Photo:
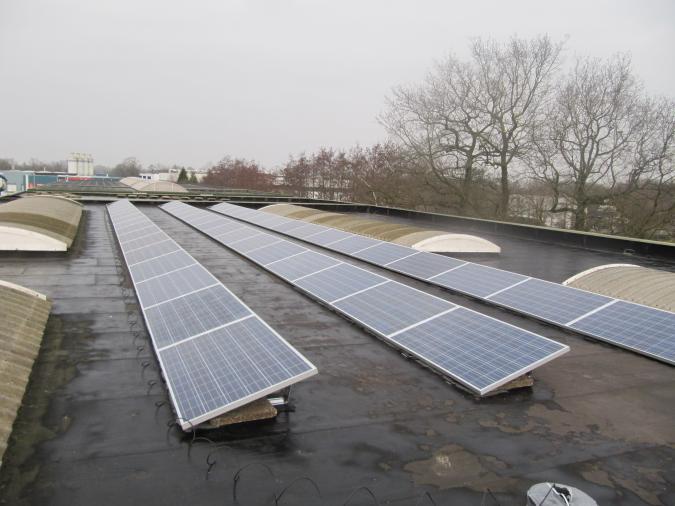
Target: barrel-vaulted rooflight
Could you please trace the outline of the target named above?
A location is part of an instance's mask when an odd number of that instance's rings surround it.
[[[0,205],[0,250],[31,251],[65,251],[69,249],[76,236],[82,214],[83,207],[80,203],[64,197],[54,196],[32,196],[18,199]]]
[[[445,231],[433,230],[414,226],[369,219],[358,216],[324,211],[291,204],[274,204],[263,207],[259,210],[282,216],[305,221],[410,247],[422,251],[441,253],[497,253],[501,251],[499,246],[483,238],[472,235],[451,233]]]

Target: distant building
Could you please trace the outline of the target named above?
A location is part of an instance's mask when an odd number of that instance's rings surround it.
[[[94,161],[91,154],[72,152],[68,159],[68,167],[67,172],[72,175],[87,176],[94,176]]]
[[[6,185],[4,191],[5,193],[10,194],[22,192],[34,185],[35,175],[34,171],[25,171],[13,170],[11,171],[5,171],[1,174],[6,181]]]
[[[139,178],[150,181],[159,181],[176,182],[180,174],[180,168],[170,168],[170,169],[161,171],[145,172],[139,174]],[[208,172],[203,171],[197,171],[189,169],[185,169],[189,178],[190,174],[194,174],[198,182],[201,182]]]
[[[293,177],[289,178],[282,174],[273,175],[272,184],[284,191],[291,192],[307,198],[335,200],[340,201],[351,201],[353,197],[352,185],[352,180],[348,177],[343,177],[339,175],[334,176],[330,174],[326,176],[318,172],[314,172],[309,174],[298,177]]]

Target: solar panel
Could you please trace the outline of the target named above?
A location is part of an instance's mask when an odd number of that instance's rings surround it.
[[[402,348],[422,350],[426,354],[434,350],[434,367],[456,370],[477,390],[483,391],[505,377],[516,378],[531,369],[533,363],[545,358],[557,350],[557,343],[541,339],[536,335],[516,327],[502,324],[496,320],[476,317],[475,313],[459,307],[454,310],[396,335],[392,337]],[[445,341],[439,336],[448,336]]]
[[[434,330],[433,339],[413,339],[412,331],[435,319],[444,322],[459,306],[374,273],[307,249],[269,234],[261,234],[249,239],[248,251],[239,251],[242,255],[283,278],[301,290],[349,319],[374,333],[386,342],[406,351],[431,367],[482,395],[491,391],[533,368],[513,360],[513,357],[531,357],[533,365],[540,365],[568,351],[568,347],[534,334],[526,332],[465,308],[464,313],[483,323],[483,328],[492,333],[489,338],[481,335],[472,336],[472,349],[492,346],[504,336],[513,336],[511,342],[525,349],[510,351],[510,355],[502,360],[493,355],[481,365],[484,370],[498,368],[494,371],[483,370],[482,374],[491,380],[480,383],[472,377],[465,377],[466,369],[446,357],[465,353],[457,346],[467,346],[468,338],[460,342],[454,338],[448,325]],[[211,213],[177,202],[161,206],[164,210],[209,235],[209,230],[199,225],[196,219]],[[364,238],[349,238],[349,249],[360,249],[379,242]],[[289,256],[265,264],[266,259],[258,255],[276,250]],[[398,257],[400,252],[381,248],[379,254],[385,255],[387,260]],[[474,357],[473,365],[479,367],[480,357]],[[517,340],[514,336],[528,336]],[[326,235],[320,229],[318,235]],[[482,373],[473,371],[472,376]],[[227,218],[220,217],[224,221],[231,221]],[[255,243],[263,245],[256,248]]]
[[[449,302],[399,283],[391,282],[351,296],[336,303],[336,307],[371,328],[382,334],[387,335],[405,328],[449,310],[458,306]]]
[[[319,225],[311,224],[305,224],[304,226],[295,228],[289,231],[287,235],[298,238],[302,238],[310,236],[326,230],[327,228]]]
[[[226,233],[237,229],[242,226],[237,222],[225,223],[220,223],[215,225],[207,228],[211,234],[217,235]]]
[[[675,365],[675,345],[673,341],[673,328],[675,328],[675,314],[668,312],[628,302],[617,300],[569,325],[570,327],[601,339],[609,328],[614,338],[615,342],[621,346],[670,363]]]
[[[335,242],[339,240],[348,238],[351,234],[337,230],[333,229],[327,229],[314,234],[311,238],[313,244],[322,245],[329,244]],[[273,229],[277,231],[277,228]]]
[[[118,239],[120,243],[124,244],[128,241],[142,237],[146,236],[150,232],[155,231],[155,225],[145,225],[131,230],[127,233],[118,235]]]
[[[297,220],[288,220],[287,223],[277,226],[274,228],[277,230],[285,232],[289,232],[294,229],[302,227],[304,227],[308,223]]]
[[[324,301],[331,303],[339,299],[386,282],[387,279],[349,264],[342,263],[321,271],[304,277],[294,284],[299,287]]]
[[[143,263],[130,267],[130,271],[132,276],[137,283],[158,276],[168,273],[187,266],[195,264],[195,260],[183,250],[178,250],[162,257],[161,261],[155,262],[149,262]]]
[[[268,234],[255,234],[247,238],[236,241],[230,241],[230,245],[236,250],[240,252],[246,252],[252,250],[257,249],[277,243],[279,239]]]
[[[156,306],[151,306],[144,309],[149,328],[158,335],[157,341],[159,348],[178,342],[195,335],[203,333],[209,330],[238,320],[252,314],[250,310],[233,295],[222,285],[216,285],[173,299]]]
[[[306,250],[298,255],[294,255],[265,265],[265,268],[269,270],[275,274],[292,281],[338,264],[342,263],[332,258],[312,251]]]
[[[160,276],[154,277],[145,281],[140,281],[136,283],[136,291],[142,307],[149,307],[207,287],[219,284],[218,280],[211,275],[205,268],[198,264],[193,264],[184,268],[179,268]]]
[[[368,261],[372,263],[382,264],[383,265],[415,254],[408,248],[389,243],[377,243],[374,247],[370,247],[364,250],[354,253],[355,257]]]
[[[168,381],[178,400],[178,408],[185,418],[192,419],[218,412],[223,404],[245,404],[260,397],[259,392],[276,389],[290,378],[304,376],[307,372],[307,361],[279,339],[278,335],[257,318],[250,318],[227,327],[214,330],[200,337],[160,351],[161,361],[176,372]]]
[[[263,265],[285,259],[286,258],[305,251],[305,248],[287,241],[283,241],[283,243],[278,243],[248,252],[250,258]]]
[[[518,274],[500,270],[472,263],[466,263],[456,268],[444,273],[440,274],[433,278],[433,283],[441,286],[479,297],[486,297],[498,291],[513,285],[518,282],[528,279],[528,277]]]
[[[413,249],[380,241],[380,246],[368,247],[370,239],[359,235],[329,229],[316,236],[304,237],[296,236],[308,242],[364,260],[384,268],[405,274],[438,286],[470,295],[486,301],[560,326],[663,361],[671,364],[675,362],[675,314],[634,304],[627,309],[625,300],[619,305],[609,303],[617,300],[588,292],[498,269],[445,256],[417,251]],[[666,330],[661,328],[664,322],[655,326],[658,345],[654,345],[650,336],[632,334],[610,318],[617,318],[619,322],[642,321],[648,326],[651,318],[668,322]],[[237,206],[224,203],[210,208],[227,216],[235,216]],[[332,232],[351,237],[334,243],[314,240],[317,237],[328,236]],[[365,244],[366,249],[355,252],[350,244]],[[390,261],[396,255],[401,254],[407,249],[411,255]],[[252,213],[239,219],[248,222]],[[634,340],[642,340],[642,344],[635,344]],[[625,309],[624,313],[616,313],[620,309]],[[286,232],[269,227],[281,233]]]
[[[386,264],[387,268],[416,278],[425,280],[431,278],[465,263],[467,262],[436,254],[423,252],[418,252],[408,257]]]
[[[612,300],[608,297],[537,279],[530,279],[492,297],[489,299],[523,312],[531,312],[541,318],[559,324],[566,324],[606,304]]]
[[[223,233],[219,233],[218,237],[228,244],[232,244],[238,241],[257,235],[258,231],[250,228],[242,227]]]
[[[209,419],[282,389],[316,373],[316,368],[264,322],[192,257],[128,201],[119,201],[107,207],[114,229],[119,241],[162,370],[179,423],[185,431]],[[199,216],[201,225],[213,230],[213,217]],[[135,234],[135,230],[143,230],[144,234]]]
[[[348,254],[354,253],[379,244],[379,241],[360,236],[351,235],[353,236],[329,243],[328,244],[332,250],[337,251],[341,253]]]
[[[168,239],[148,245],[125,253],[126,260],[129,265],[133,265],[155,258],[157,258],[166,254],[179,250],[180,248],[176,243]]]

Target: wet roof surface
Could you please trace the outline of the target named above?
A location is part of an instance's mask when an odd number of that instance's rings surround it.
[[[481,504],[482,494],[488,487],[502,504],[524,504],[524,492],[533,482],[554,480],[580,487],[602,504],[675,504],[675,368],[559,330],[391,273],[384,275],[570,345],[572,352],[536,370],[534,388],[480,400],[468,395],[257,267],[156,208],[147,205],[140,208],[319,368],[319,375],[293,387],[294,413],[282,413],[275,421],[233,428],[218,435],[218,444],[200,440],[191,445],[176,429],[166,430],[172,417],[165,395],[141,325],[129,326],[138,316],[137,308],[115,265],[115,252],[103,205],[88,204],[73,251],[63,255],[0,255],[0,278],[44,292],[55,302],[26,398],[0,473],[0,500],[7,504],[231,504],[234,474],[243,466],[256,463],[244,471],[236,489],[242,504],[268,504],[271,496],[300,477],[310,477],[319,486],[323,499],[319,500],[308,481],[298,481],[278,504],[343,504],[351,491],[365,485],[385,504],[413,505],[425,490],[440,504]],[[588,267],[616,261],[619,256],[501,237],[493,238],[504,249],[501,256],[477,261],[558,282]],[[671,265],[631,257],[633,263],[672,269]],[[349,504],[373,504],[364,491]],[[215,462],[206,481],[207,462]]]
[[[500,254],[477,259],[479,263],[555,282],[561,282],[571,276],[589,268],[612,263],[628,263],[675,272],[675,258],[670,260],[603,251],[597,251],[564,245],[554,244],[505,235],[473,231],[467,231],[460,226],[441,222],[433,222],[433,228],[454,233],[466,233],[484,238],[500,246],[502,250]],[[358,215],[388,222],[396,222],[421,226],[431,226],[429,221],[422,219],[410,219],[363,213]]]

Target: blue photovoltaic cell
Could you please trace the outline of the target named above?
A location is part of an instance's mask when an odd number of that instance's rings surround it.
[[[142,307],[146,308],[200,289],[219,283],[205,268],[198,264],[195,264],[188,267],[171,272],[162,276],[145,281],[137,282],[136,287],[137,294],[141,302]]]
[[[623,301],[618,301],[571,324],[571,328],[602,339],[608,334],[612,335],[612,341],[622,346],[666,361],[675,365],[675,341],[673,333],[675,326],[675,314],[644,306]]]
[[[231,212],[235,213],[239,216],[246,215],[250,213],[254,214],[254,210],[240,206],[236,206],[230,205],[226,203],[221,203],[212,207],[215,209],[223,208],[227,208],[231,210]]]
[[[289,221],[285,218],[284,218],[277,216],[269,215],[273,217],[268,219],[262,220],[259,222],[267,227],[273,228],[277,226],[281,225]]]
[[[241,228],[223,233],[216,236],[218,239],[228,245],[241,240],[249,238],[260,233],[256,230],[249,227]]]
[[[177,250],[177,251],[166,255],[156,260],[152,260],[130,267],[129,269],[134,280],[137,283],[156,276],[162,275],[173,270],[185,267],[189,265],[195,264],[195,260],[183,250]]]
[[[291,223],[291,224],[296,223],[297,223],[297,220],[287,218],[282,216],[278,216],[279,221],[275,222],[273,226],[276,228],[276,227]]]
[[[571,288],[537,279],[530,279],[521,284],[508,289],[489,299],[491,300],[526,313],[531,312],[538,317],[563,325],[611,301],[611,298]]]
[[[241,223],[237,222],[227,222],[223,223],[221,220],[221,223],[212,226],[207,228],[209,234],[213,236],[225,234],[241,228],[242,227]]]
[[[266,223],[271,224],[276,221],[279,217],[273,214],[265,213],[252,213],[250,216],[251,221],[258,223]]]
[[[457,306],[451,303],[428,294],[398,283],[391,282],[336,302],[335,307],[385,336]]]
[[[287,241],[284,241],[279,243],[270,245],[247,253],[248,256],[253,260],[263,265],[280,260],[293,255],[306,251],[306,248]]]
[[[133,265],[137,263],[151,259],[180,249],[180,247],[174,242],[168,239],[167,240],[139,249],[124,254],[129,265]]]
[[[140,216],[134,215],[129,216],[124,216],[119,218],[117,222],[119,226],[124,228],[124,230],[129,231],[135,230],[148,223],[148,219],[144,215]]]
[[[349,264],[342,263],[331,268],[303,278],[295,283],[299,287],[307,291],[325,301],[330,302],[387,281],[387,279]]]
[[[241,222],[235,222],[237,226],[230,226],[224,229],[214,229],[208,233],[214,238],[217,237],[220,241],[224,241],[233,242],[240,239],[252,236],[253,234],[250,229],[242,226]],[[180,219],[189,220],[189,217],[184,217]]]
[[[485,297],[499,290],[503,289],[528,278],[519,274],[509,272],[491,268],[476,264],[468,263],[464,265],[444,274],[441,274],[433,278],[433,282],[444,287],[470,294],[479,297]]]
[[[121,247],[125,252],[129,252],[139,248],[147,246],[161,241],[166,239],[166,235],[162,231],[158,231],[154,233],[148,233],[140,237],[121,243]]]
[[[121,244],[123,245],[132,240],[135,239],[146,236],[148,234],[156,230],[156,225],[149,222],[137,228],[132,229],[126,233],[122,234],[123,233],[118,234],[118,238]]]
[[[204,214],[206,215],[202,215],[195,218],[195,223],[199,225],[200,226],[208,226],[210,222],[211,223],[215,221],[214,219],[215,217],[208,214]]]
[[[422,252],[419,252],[414,255],[388,264],[386,268],[399,272],[421,279],[427,279],[456,267],[466,262],[438,254]]]
[[[331,229],[327,229],[315,235],[311,236],[310,240],[312,244],[316,244],[322,246],[327,244],[341,239],[345,239],[353,235],[342,231]]]
[[[249,315],[251,311],[239,301],[221,285],[217,285],[161,304],[150,308],[145,311],[146,319],[157,345],[160,349],[166,346],[211,329]]]
[[[235,223],[225,223],[221,220],[205,225],[201,226],[205,231],[208,230],[208,233],[212,235],[220,234],[229,231],[237,229],[235,228],[240,228],[240,225]]]
[[[375,240],[361,236],[352,235],[352,236],[334,243],[326,245],[327,248],[348,255],[365,248],[377,245],[380,242]]]
[[[236,242],[231,244],[232,248],[241,253],[245,253],[249,251],[271,245],[280,241],[281,240],[277,237],[267,233],[262,233]]]
[[[185,419],[191,419],[216,410],[222,406],[251,398],[258,392],[275,388],[298,376],[309,374],[314,368],[257,318],[250,318],[160,351],[160,357],[165,366],[176,372],[166,379],[176,397],[179,409]]]
[[[214,226],[221,222],[215,218],[211,217],[210,219],[202,221],[204,222],[199,224],[199,226],[203,227],[206,229]]]
[[[307,250],[295,256],[269,264],[267,268],[354,321],[382,336],[382,338],[395,343],[395,337],[436,318],[443,322],[442,315],[454,310],[459,306],[375,274],[312,251]],[[534,340],[538,339],[545,341],[547,345],[539,344],[542,349],[551,345],[551,341],[515,328],[469,310],[463,310],[477,320],[488,320],[481,329],[489,329],[493,334],[507,337],[522,334]],[[424,361],[465,384],[471,383],[461,377],[462,371],[435,365],[433,354],[443,351],[442,347],[435,349],[427,348],[428,354],[422,349],[416,349],[414,343],[408,351]],[[521,374],[569,350],[567,346],[553,343],[552,352],[540,360],[538,354],[539,350],[527,350],[530,345],[524,338],[520,344],[526,348],[519,353],[512,350],[514,356],[536,356],[536,362],[530,364],[532,368],[516,372]],[[507,363],[502,365],[501,371],[508,371],[489,386],[469,387],[482,394],[509,380],[514,372],[513,362],[505,359]],[[363,247],[364,239],[367,244],[376,244],[380,252],[375,252],[381,260],[390,260],[393,248],[398,255],[403,251],[397,246],[388,249],[382,242],[360,238],[358,246]],[[262,249],[241,253],[261,265],[261,259],[256,257],[256,252],[283,248],[294,243],[282,240],[277,243]],[[189,207],[181,203],[181,209],[162,207],[177,216],[184,216],[189,224],[198,213],[188,214]],[[474,349],[482,344],[482,336],[477,334],[471,344]],[[446,335],[448,330],[442,330],[438,335],[451,344],[452,338]],[[316,235],[329,235],[335,231],[328,231]],[[453,365],[446,358],[440,357],[449,366]],[[227,207],[220,205],[218,209],[223,210]],[[495,356],[494,361],[499,365],[499,360]],[[447,270],[447,262],[441,270]],[[490,341],[486,346],[493,346]]]
[[[326,268],[339,264],[340,262],[330,257],[311,251],[307,250],[300,255],[273,263],[266,266],[267,269],[282,277],[291,281]]]
[[[372,247],[360,252],[355,253],[354,257],[379,265],[383,265],[403,258],[411,255],[415,253],[415,251],[409,248],[385,242],[382,242],[376,246]]]
[[[521,375],[530,370],[536,362],[548,360],[551,354],[561,353],[564,348],[560,344],[532,333],[459,307],[451,312],[395,335],[391,339],[403,347],[433,358],[434,365],[451,371],[467,385],[484,392]]]
[[[275,230],[282,233],[287,233],[294,229],[299,228],[307,224],[308,223],[296,220],[289,220],[287,223],[280,225],[274,227],[274,231]]]
[[[298,238],[303,238],[317,233],[325,230],[327,228],[319,225],[311,224],[306,224],[302,227],[295,228],[286,233],[291,236]]]

